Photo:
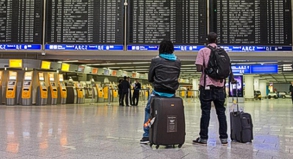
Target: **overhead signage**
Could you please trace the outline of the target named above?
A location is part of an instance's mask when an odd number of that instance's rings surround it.
[[[12,68],[22,68],[22,60],[20,59],[10,59],[9,62],[9,67]]]
[[[84,44],[65,44],[46,44],[45,47],[46,50],[59,50],[76,51],[80,50],[87,51],[100,51],[104,50],[107,51],[122,51],[123,49],[123,45],[102,45]]]
[[[283,72],[292,72],[293,70],[293,65],[291,64],[283,64],[282,69]]]
[[[51,62],[46,61],[42,61],[41,64],[41,69],[50,69],[51,63]]]
[[[235,74],[277,74],[278,72],[278,65],[235,65],[233,66],[232,67],[232,72]]]
[[[98,74],[98,68],[92,68],[92,74]]]
[[[41,50],[42,46],[43,45],[37,44],[0,44],[0,50]]]
[[[290,46],[220,46],[228,52],[256,52],[275,51],[292,51],[292,47]],[[159,45],[128,45],[127,48],[127,50],[132,51],[158,51],[159,49]],[[177,51],[198,51],[207,46],[201,45],[174,45],[174,50]]]
[[[64,71],[68,72],[69,71],[70,65],[65,63],[62,63],[61,67],[61,71]]]

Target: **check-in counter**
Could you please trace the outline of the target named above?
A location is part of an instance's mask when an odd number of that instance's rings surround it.
[[[15,105],[16,101],[16,95],[17,89],[16,91],[17,85],[17,72],[11,71],[9,71],[8,82],[7,81],[6,94],[6,105]]]
[[[25,72],[24,78],[22,86],[21,95],[21,101],[22,105],[27,106],[33,105],[32,104],[32,80],[33,72]]]

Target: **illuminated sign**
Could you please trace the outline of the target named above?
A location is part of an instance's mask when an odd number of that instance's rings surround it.
[[[62,62],[61,71],[65,71],[68,72],[69,70],[70,65],[65,63],[63,63]]]
[[[12,68],[22,68],[22,60],[20,59],[10,59],[9,62],[9,67]]]
[[[42,46],[39,44],[0,44],[0,50],[41,50]]]
[[[228,52],[255,52],[274,51],[292,51],[292,47],[290,46],[220,46]],[[128,45],[127,48],[127,50],[132,51],[158,51],[159,49],[159,45]],[[198,51],[207,46],[201,45],[174,45],[174,50],[177,51]]]
[[[123,49],[123,45],[102,45],[84,44],[85,45],[81,44],[46,44],[45,47],[46,50],[63,50],[76,51],[80,50],[87,51],[106,51],[111,50],[111,51],[115,50],[122,51]]]
[[[50,69],[51,62],[46,61],[42,61],[41,65],[41,69]]]
[[[278,65],[233,65],[232,68],[232,72],[235,74],[277,74],[278,72]]]

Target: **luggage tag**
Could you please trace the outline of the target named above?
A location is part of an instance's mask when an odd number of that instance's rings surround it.
[[[210,86],[205,86],[205,90],[210,90]]]

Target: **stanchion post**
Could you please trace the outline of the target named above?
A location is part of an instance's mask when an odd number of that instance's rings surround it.
[[[111,95],[110,97],[111,93],[110,86],[108,86],[108,106],[111,106]]]

